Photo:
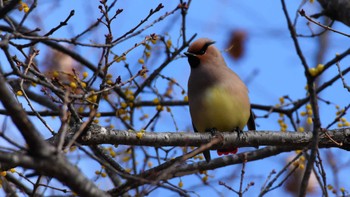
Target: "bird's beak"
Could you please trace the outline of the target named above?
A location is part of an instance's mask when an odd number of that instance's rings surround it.
[[[184,52],[184,54],[188,57],[196,57],[196,54],[195,54],[188,52]]]
[[[208,47],[209,46],[216,43],[216,41],[212,41],[208,43]]]

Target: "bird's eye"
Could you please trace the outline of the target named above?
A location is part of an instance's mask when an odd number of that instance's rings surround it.
[[[205,54],[207,48],[203,49],[202,48],[199,52],[200,56],[201,55]]]

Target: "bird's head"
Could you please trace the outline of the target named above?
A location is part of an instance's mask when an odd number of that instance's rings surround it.
[[[188,51],[184,53],[188,58],[188,61],[191,67],[191,68],[195,68],[199,66],[201,64],[205,63],[210,60],[217,57],[219,52],[217,48],[214,46],[210,46],[215,43],[215,42],[207,38],[200,38],[194,42],[189,46]]]

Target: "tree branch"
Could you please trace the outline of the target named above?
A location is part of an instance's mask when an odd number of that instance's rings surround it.
[[[142,132],[118,130],[99,126],[100,125],[92,124],[85,134],[78,139],[78,142],[83,145],[113,144],[124,145],[150,146],[154,147],[157,146],[161,147],[168,146],[194,146],[198,147],[211,141],[214,136],[209,133],[176,132]],[[310,144],[313,135],[311,131],[299,132],[287,132],[265,131],[248,131],[238,135],[237,132],[218,132],[223,138],[222,143],[212,146],[212,149],[227,148],[234,146],[239,147],[272,146],[280,146],[282,147],[291,146],[293,150],[302,149]],[[323,131],[320,135],[319,147],[322,148],[339,147],[346,150],[350,150],[350,128],[345,128],[343,129],[339,129]],[[74,125],[70,130],[66,140],[64,141],[69,141],[69,140],[79,127],[79,125]],[[54,141],[54,138],[50,138],[49,141]]]
[[[100,196],[102,197],[107,195],[97,187],[89,180],[74,166],[69,164],[69,163],[63,154],[52,155],[51,157],[42,158],[40,159],[29,156],[25,154],[19,153],[11,153],[0,151],[0,162],[6,163],[10,163],[13,165],[36,170],[37,173],[56,178],[69,187],[75,192],[81,196]]]
[[[239,154],[226,156],[213,159],[208,163],[204,161],[200,162],[191,163],[187,164],[181,163],[176,166],[176,171],[169,173],[162,179],[155,182],[152,180],[156,180],[158,175],[163,172],[158,170],[159,166],[146,171],[138,175],[143,178],[143,181],[128,181],[120,187],[111,190],[107,192],[113,196],[119,196],[129,190],[145,184],[157,185],[161,181],[166,180],[177,177],[181,177],[187,175],[197,173],[201,171],[216,169],[230,165],[238,164],[244,162],[249,162],[259,160],[285,152],[288,152],[294,149],[291,147],[268,147],[253,151],[241,153]],[[178,160],[181,156],[169,161]],[[167,170],[167,168],[163,168],[163,171]],[[145,178],[148,182],[144,181]]]

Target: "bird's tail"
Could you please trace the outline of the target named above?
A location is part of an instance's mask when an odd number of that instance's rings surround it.
[[[209,162],[210,162],[211,158],[210,151],[209,150],[205,150],[204,152],[203,150],[203,154],[204,156],[206,161]]]

